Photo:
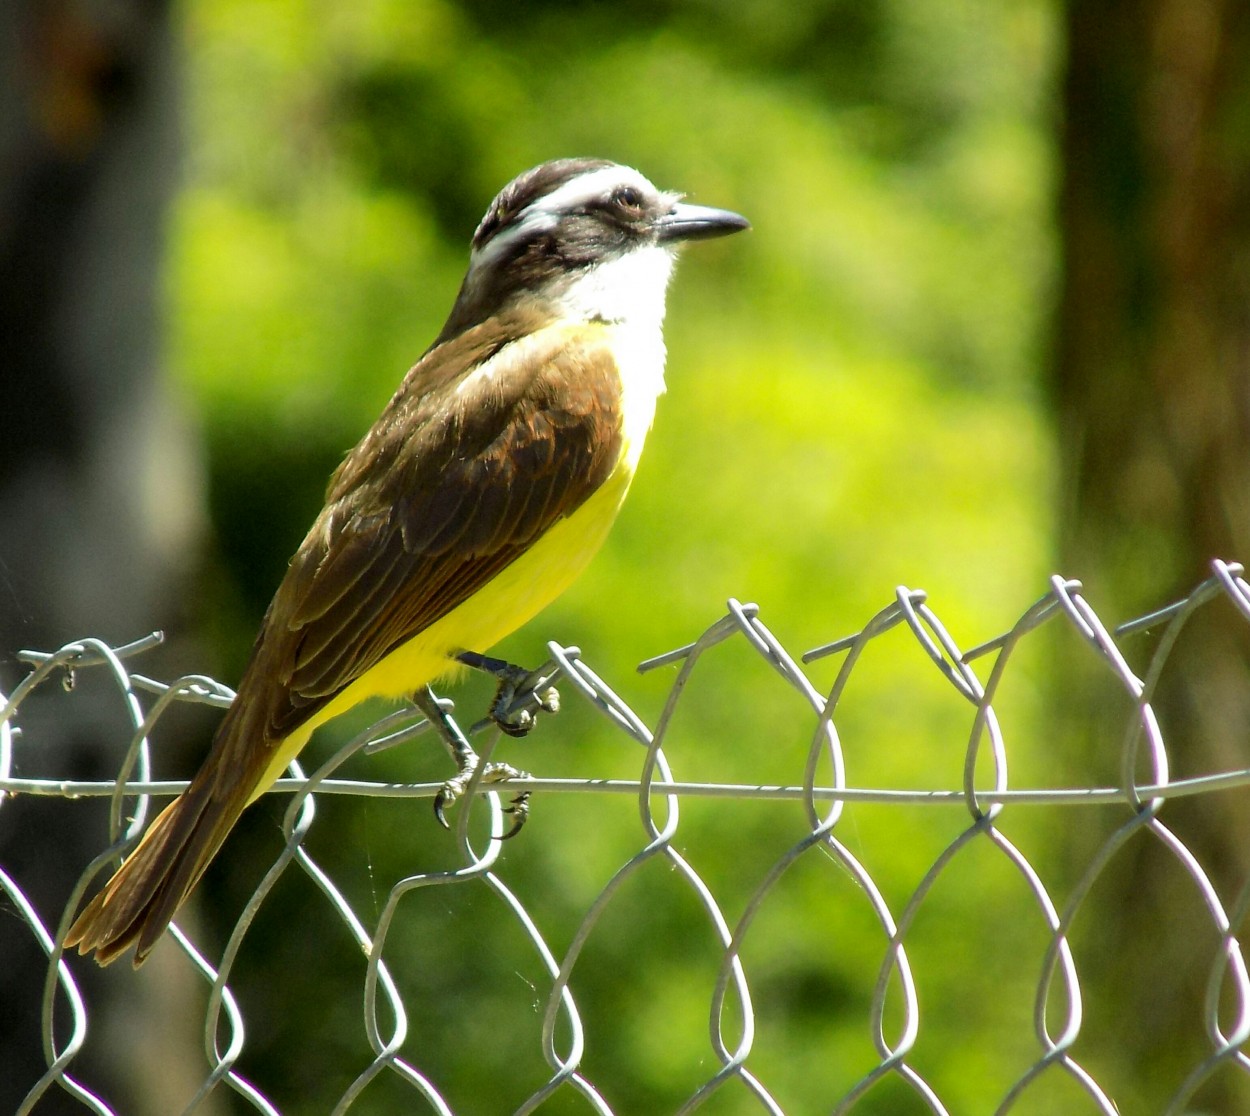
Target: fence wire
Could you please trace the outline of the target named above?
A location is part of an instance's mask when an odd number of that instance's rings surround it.
[[[595,1072],[595,1049],[624,1042],[623,1033],[585,1023],[579,985],[612,983],[595,935],[614,905],[666,935],[666,911],[631,902],[630,886],[650,861],[665,865],[666,904],[697,908],[716,953],[704,994],[705,1055],[680,1111],[786,1112],[785,1061],[838,1060],[840,1052],[786,1048],[766,1059],[755,1051],[773,997],[758,995],[750,965],[752,934],[767,915],[769,938],[809,939],[801,902],[778,895],[797,865],[815,858],[837,865],[876,923],[876,956],[859,970],[858,1027],[872,1049],[870,1060],[822,1101],[821,1111],[963,1111],[966,1098],[919,1054],[925,1031],[949,1005],[921,1007],[920,936],[940,932],[939,882],[964,859],[989,856],[1020,885],[1012,893],[1041,933],[1037,955],[1014,959],[1031,989],[1029,1052],[985,1111],[1120,1111],[1098,1068],[1108,1064],[1106,1050],[1089,1038],[1076,925],[1094,888],[1136,833],[1148,832],[1195,888],[1209,994],[1193,1014],[1203,1049],[1150,1111],[1182,1114],[1218,1072],[1249,1070],[1250,982],[1239,936],[1250,888],[1225,901],[1209,865],[1159,817],[1171,798],[1245,793],[1250,767],[1172,778],[1168,745],[1152,702],[1182,629],[1199,610],[1229,607],[1250,622],[1250,589],[1239,566],[1216,561],[1212,576],[1175,604],[1110,631],[1074,581],[1057,578],[1009,631],[968,651],[958,646],[922,593],[904,588],[860,630],[795,657],[773,636],[755,605],[736,602],[696,640],[638,668],[675,670],[662,710],[649,726],[574,649],[553,644],[542,678],[559,680],[564,698],[601,713],[609,735],[641,746],[639,775],[631,779],[534,777],[470,790],[453,821],[458,862],[387,883],[369,910],[313,856],[308,839],[332,795],[364,800],[429,798],[440,785],[346,778],[336,774],[350,756],[392,749],[429,728],[415,711],[394,712],[345,745],[309,776],[296,763],[274,791],[288,796],[281,850],[239,912],[225,947],[211,958],[175,925],[175,948],[203,981],[203,1061],[192,1091],[174,1105],[189,1111],[374,1111],[366,1099],[381,1078],[403,1090],[383,1111],[453,1113],[449,1090],[412,1040],[415,1023],[432,1010],[397,969],[422,970],[421,944],[397,946],[413,892],[481,888],[536,960],[542,981],[522,984],[523,1007],[536,1016],[531,1064],[505,1089],[498,1110],[620,1112],[621,1084]],[[9,696],[0,694],[0,812],[19,796],[42,796],[41,830],[53,847],[75,799],[108,797],[110,831],[60,909],[41,910],[0,845],[0,883],[26,952],[0,960],[0,968],[31,964],[31,943],[47,962],[38,1014],[46,1071],[26,1092],[20,1111],[122,1112],[75,1066],[92,1037],[94,964],[61,950],[73,913],[141,833],[155,799],[176,793],[185,783],[155,778],[154,737],[171,707],[192,703],[224,708],[233,693],[208,677],[188,676],[163,684],[136,671],[156,635],[120,647],[85,638],[50,653],[20,652],[31,671]],[[1020,648],[1044,625],[1086,645],[1122,699],[1118,785],[1018,786],[1008,779],[1009,748],[993,704]],[[306,873],[318,893],[295,918],[344,930],[366,961],[348,1005],[326,1004],[323,1019],[302,1021],[310,1032],[347,1019],[364,1041],[330,1048],[348,1087],[325,1092],[334,1075],[321,1062],[285,1108],[270,1083],[244,1074],[245,1051],[273,1020],[300,974],[242,965],[249,929],[287,873]],[[841,719],[863,657],[890,630],[907,633],[965,725],[962,785],[928,787],[855,785]],[[778,687],[805,711],[810,743],[781,758],[794,773],[790,783],[682,781],[667,750],[691,683],[707,674],[713,687],[724,644],[746,648],[777,676],[754,685]],[[505,805],[517,789],[532,790],[537,811],[566,794],[633,796],[642,826],[618,866],[566,924],[558,924],[546,893],[560,884],[532,876],[511,882],[504,850],[531,841],[566,842],[565,860],[575,862],[584,833],[528,830],[505,846]],[[37,691],[53,710],[76,700],[75,682],[88,671],[107,677],[128,729],[117,777],[106,781],[42,770],[38,718],[25,719]],[[752,803],[782,803],[794,836],[728,899],[717,895],[720,882],[748,864],[704,868],[684,845],[683,809],[711,797],[722,819]],[[867,838],[845,819],[860,802],[908,815],[938,811],[963,819],[907,893],[868,866]],[[1048,862],[1009,839],[1003,825],[1026,807],[1062,812],[1061,829],[1096,834],[1061,885],[1045,880]],[[474,1000],[474,983],[458,970],[442,973],[438,1008],[471,1029],[492,1030],[490,999]],[[1122,645],[1148,629],[1152,647],[1141,675],[1131,668]],[[1150,950],[1155,927],[1139,922],[1116,948]],[[838,663],[831,687],[817,688],[813,663]],[[108,973],[114,984],[144,979],[123,963]],[[949,962],[945,963],[972,972],[987,960],[972,953]],[[664,988],[643,988],[643,1001],[664,1012]],[[409,828],[414,844],[429,840],[424,812]],[[1087,819],[1110,806],[1114,824],[1100,828]],[[471,968],[475,950],[467,944],[454,963]],[[620,1011],[619,1027],[647,1028]],[[1050,1100],[1057,1075],[1065,1102]],[[750,744],[777,757],[775,742]],[[428,965],[449,964],[442,948]]]

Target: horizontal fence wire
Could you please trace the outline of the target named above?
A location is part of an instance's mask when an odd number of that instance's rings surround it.
[[[1094,892],[1137,832],[1148,832],[1188,881],[1202,927],[1192,945],[1208,975],[1206,1001],[1190,1012],[1201,1050],[1148,1110],[1181,1114],[1218,1073],[1247,1074],[1250,982],[1238,934],[1250,891],[1226,897],[1202,855],[1159,819],[1171,800],[1235,794],[1250,785],[1250,767],[1172,776],[1173,759],[1152,703],[1184,628],[1199,611],[1229,607],[1250,623],[1250,589],[1239,566],[1215,561],[1212,576],[1177,603],[1109,630],[1076,582],[1058,577],[1008,632],[968,650],[958,646],[922,593],[904,588],[859,631],[795,656],[768,629],[755,605],[736,602],[694,642],[640,664],[642,673],[669,671],[666,699],[649,724],[572,648],[552,643],[535,688],[558,682],[565,703],[595,711],[600,733],[623,743],[636,777],[527,777],[471,788],[452,819],[454,860],[385,881],[345,879],[310,836],[333,807],[336,827],[353,810],[435,796],[442,784],[348,777],[340,771],[353,756],[388,753],[430,729],[416,710],[397,710],[348,741],[309,775],[295,762],[270,793],[287,797],[280,845],[270,863],[251,866],[254,889],[232,916],[232,933],[210,956],[176,923],[162,973],[180,957],[203,989],[191,1002],[204,1059],[169,1111],[456,1112],[454,1072],[424,1057],[418,1034],[430,1013],[467,1035],[497,1029],[489,1013],[504,991],[470,979],[483,951],[405,937],[415,895],[473,888],[530,956],[529,978],[517,984],[533,1059],[499,1087],[500,1111],[634,1112],[610,1067],[647,1056],[648,1011],[663,1017],[663,1034],[703,1029],[701,1060],[674,1073],[686,1085],[675,1111],[798,1112],[796,1079],[824,1072],[793,1067],[840,1061],[840,1049],[806,1049],[802,1035],[833,1035],[814,1014],[845,1012],[862,1039],[818,1111],[965,1112],[968,1097],[922,1049],[926,1032],[953,1005],[922,1002],[930,935],[946,942],[944,963],[963,981],[988,962],[938,925],[953,902],[942,881],[975,860],[955,890],[979,872],[1011,880],[1009,893],[1034,935],[1035,953],[1008,960],[1024,980],[1028,1037],[1003,1049],[996,1093],[975,1111],[1120,1111],[1103,1069],[1113,1062],[1113,1038],[1091,1035],[1081,945],[1101,928],[1080,925]],[[52,652],[19,652],[30,673],[0,703],[0,813],[21,798],[40,807],[38,831],[50,846],[84,800],[108,800],[108,832],[58,909],[39,909],[36,890],[0,848],[0,877],[15,955],[0,958],[0,970],[39,963],[43,992],[24,1017],[37,1018],[46,1071],[25,1090],[21,1111],[127,1112],[89,1077],[83,1053],[94,1040],[111,1049],[126,1036],[94,1034],[94,962],[63,952],[62,941],[75,912],[136,840],[162,800],[187,784],[155,775],[162,722],[176,706],[227,707],[232,691],[203,675],[163,683],[138,672],[159,634],[120,647],[85,638]],[[1061,786],[1013,785],[1007,775],[1015,752],[995,705],[1012,674],[1039,669],[1019,656],[1042,628],[1084,645],[1120,701],[1113,732],[1119,781]],[[873,717],[847,711],[864,664],[887,634],[902,635],[936,683],[961,734],[962,779],[943,786],[861,785],[846,725],[872,738]],[[324,1002],[322,1018],[302,1021],[309,1040],[339,1026],[351,1037],[322,1046],[304,1086],[272,1082],[244,1071],[252,1044],[271,1053],[287,1033],[265,1034],[304,973],[246,963],[250,929],[291,898],[290,873],[311,883],[289,918],[350,943],[356,957],[343,1003]],[[750,743],[793,777],[768,784],[679,778],[677,759],[687,695],[697,685],[714,687],[727,644],[768,668],[739,700],[792,703],[806,726],[801,748],[764,740]],[[861,913],[875,943],[872,954],[847,961],[860,987],[807,1005],[804,1019],[775,1020],[771,985],[751,968],[756,943],[799,951],[826,930],[805,923],[805,901],[785,882],[818,862],[815,877]],[[508,799],[530,791],[536,814],[564,795],[599,802],[630,797],[637,812],[613,869],[587,891],[537,872],[508,875],[516,846],[552,842],[551,863],[577,866],[585,823],[566,832],[534,824],[506,843]],[[631,962],[629,1008],[587,1009],[583,987],[613,987],[613,953],[596,943],[623,908],[657,950],[670,934],[671,909],[695,910],[712,962],[703,966],[700,1017],[675,1019],[669,967],[648,987],[648,957]],[[103,781],[43,768],[39,728],[74,700],[87,673],[104,680],[121,714],[116,777]],[[750,808],[786,809],[786,838],[760,862],[733,849],[689,849],[684,814],[703,803],[721,823]],[[858,808],[885,810],[885,827],[940,813],[946,834],[905,889],[873,862],[876,822],[847,819]],[[1031,845],[1078,832],[1082,860],[1051,882],[1052,859],[1008,837],[1006,820],[1045,815],[1053,821]],[[1137,922],[1110,950],[1151,950],[1153,926]],[[1143,670],[1131,668],[1123,645],[1146,632],[1153,642]],[[650,863],[664,866],[663,883],[640,904],[635,892]],[[425,811],[401,830],[420,844],[439,832]],[[108,970],[113,990],[147,978],[148,968]],[[979,1035],[980,1058],[994,1062],[993,1036]],[[149,1011],[160,982],[130,1012]],[[25,719],[36,693],[44,699],[39,718]],[[426,1000],[422,979],[441,990]],[[559,734],[559,719],[539,731]]]

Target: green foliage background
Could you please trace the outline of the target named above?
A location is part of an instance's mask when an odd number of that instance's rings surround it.
[[[198,408],[210,453],[215,547],[204,614],[222,649],[224,678],[236,677],[268,598],[319,503],[325,480],[441,325],[459,282],[469,236],[492,194],[519,170],[553,156],[593,153],[636,165],[658,183],[748,215],[752,233],[688,251],[669,296],[669,384],[634,491],[607,547],[575,589],[502,648],[513,660],[537,661],[547,638],[573,643],[648,718],[657,714],[673,675],[634,676],[637,661],[694,638],[733,597],[753,601],[793,653],[861,627],[901,583],[923,588],[965,647],[1004,629],[1041,590],[1049,549],[1052,459],[1036,383],[1053,281],[1051,100],[1056,62],[1056,13],[1048,0],[817,0],[801,5],[755,0],[649,0],[629,5],[420,0],[195,0],[184,7],[188,127],[186,184],[175,213],[169,290],[175,370]],[[745,955],[761,1025],[751,1065],[791,1112],[817,1111],[876,1063],[866,1011],[884,942],[853,882],[829,863],[803,862],[768,905]],[[574,984],[591,1032],[587,1071],[621,1112],[671,1112],[714,1067],[705,1020],[717,957],[701,914],[658,864],[604,920]],[[542,973],[486,897],[442,896],[406,904],[392,953],[415,1018],[406,1051],[464,1112],[509,1111],[547,1075],[537,1055]],[[1037,1056],[1029,1017],[1045,939],[1026,893],[994,857],[965,858],[925,905],[915,949],[926,1018],[915,1062],[959,1111],[984,1108]],[[261,915],[242,964],[293,974],[290,1003],[244,1004],[254,1027],[243,1068],[290,1111],[324,1112],[367,1059],[359,1008],[360,959],[331,925],[291,917],[312,887],[291,879]],[[902,636],[865,659],[842,728],[859,785],[958,786],[969,719]],[[776,680],[746,653],[726,648],[683,706],[671,753],[680,778],[798,782],[811,725]],[[547,799],[506,859],[559,951],[579,913],[640,839],[634,802]],[[452,844],[411,806],[327,803],[311,844],[369,915],[396,876],[451,860]],[[760,873],[807,828],[797,805],[688,804],[681,845],[735,916]],[[966,817],[877,807],[852,810],[840,831],[898,907]],[[536,773],[633,777],[639,758],[605,727],[573,710],[507,754]],[[276,803],[233,842],[205,889],[228,911],[251,889],[247,841],[276,849]],[[370,759],[363,774],[441,778],[440,757],[409,752]],[[1004,696],[1008,726],[1027,736],[1034,696],[1022,687]],[[870,1094],[857,1112],[904,1112],[915,1103],[891,1084]],[[410,1096],[383,1080],[359,1109],[390,1112]],[[740,1112],[746,1098],[730,1089],[705,1111]],[[1036,776],[1044,761],[1025,750],[1012,758]],[[486,692],[468,685],[454,696],[474,709]],[[308,1065],[322,1066],[317,1096],[308,1096]],[[834,662],[813,669],[818,686],[832,682]],[[585,1111],[567,1096],[544,1111]],[[1040,837],[1026,814],[1018,840]]]

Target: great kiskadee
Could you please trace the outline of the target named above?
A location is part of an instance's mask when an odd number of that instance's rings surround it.
[[[631,483],[664,381],[664,295],[678,244],[747,229],[748,221],[733,212],[684,203],[631,168],[601,160],[567,159],[544,163],[516,177],[493,201],[473,236],[468,270],[446,324],[377,420],[332,476],[325,505],[296,554],[266,614],[234,700],[215,735],[209,754],[186,790],[150,824],[137,847],[74,922],[65,942],[107,964],[132,946],[139,966],[194,887],[244,808],[271,786],[320,725],[369,697],[414,695],[465,666],[501,665],[480,655],[566,590],[602,544]]]

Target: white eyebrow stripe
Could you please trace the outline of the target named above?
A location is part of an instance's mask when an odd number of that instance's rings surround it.
[[[558,220],[555,215],[539,211],[531,212],[532,207],[528,207],[523,218],[489,240],[485,246],[471,251],[470,270],[475,270],[490,262],[502,254],[510,245],[519,240],[528,239],[531,235],[554,228]]]
[[[471,253],[470,271],[488,264],[502,254],[510,245],[555,227],[562,215],[610,192],[615,187],[632,186],[646,193],[658,193],[657,188],[636,169],[626,166],[615,164],[578,175],[550,193],[529,204],[512,226],[493,237],[484,248]]]
[[[570,211],[598,197],[606,195],[616,186],[632,186],[648,194],[657,193],[656,187],[638,171],[628,166],[613,165],[579,175],[531,204],[526,211],[541,211],[552,215]]]

